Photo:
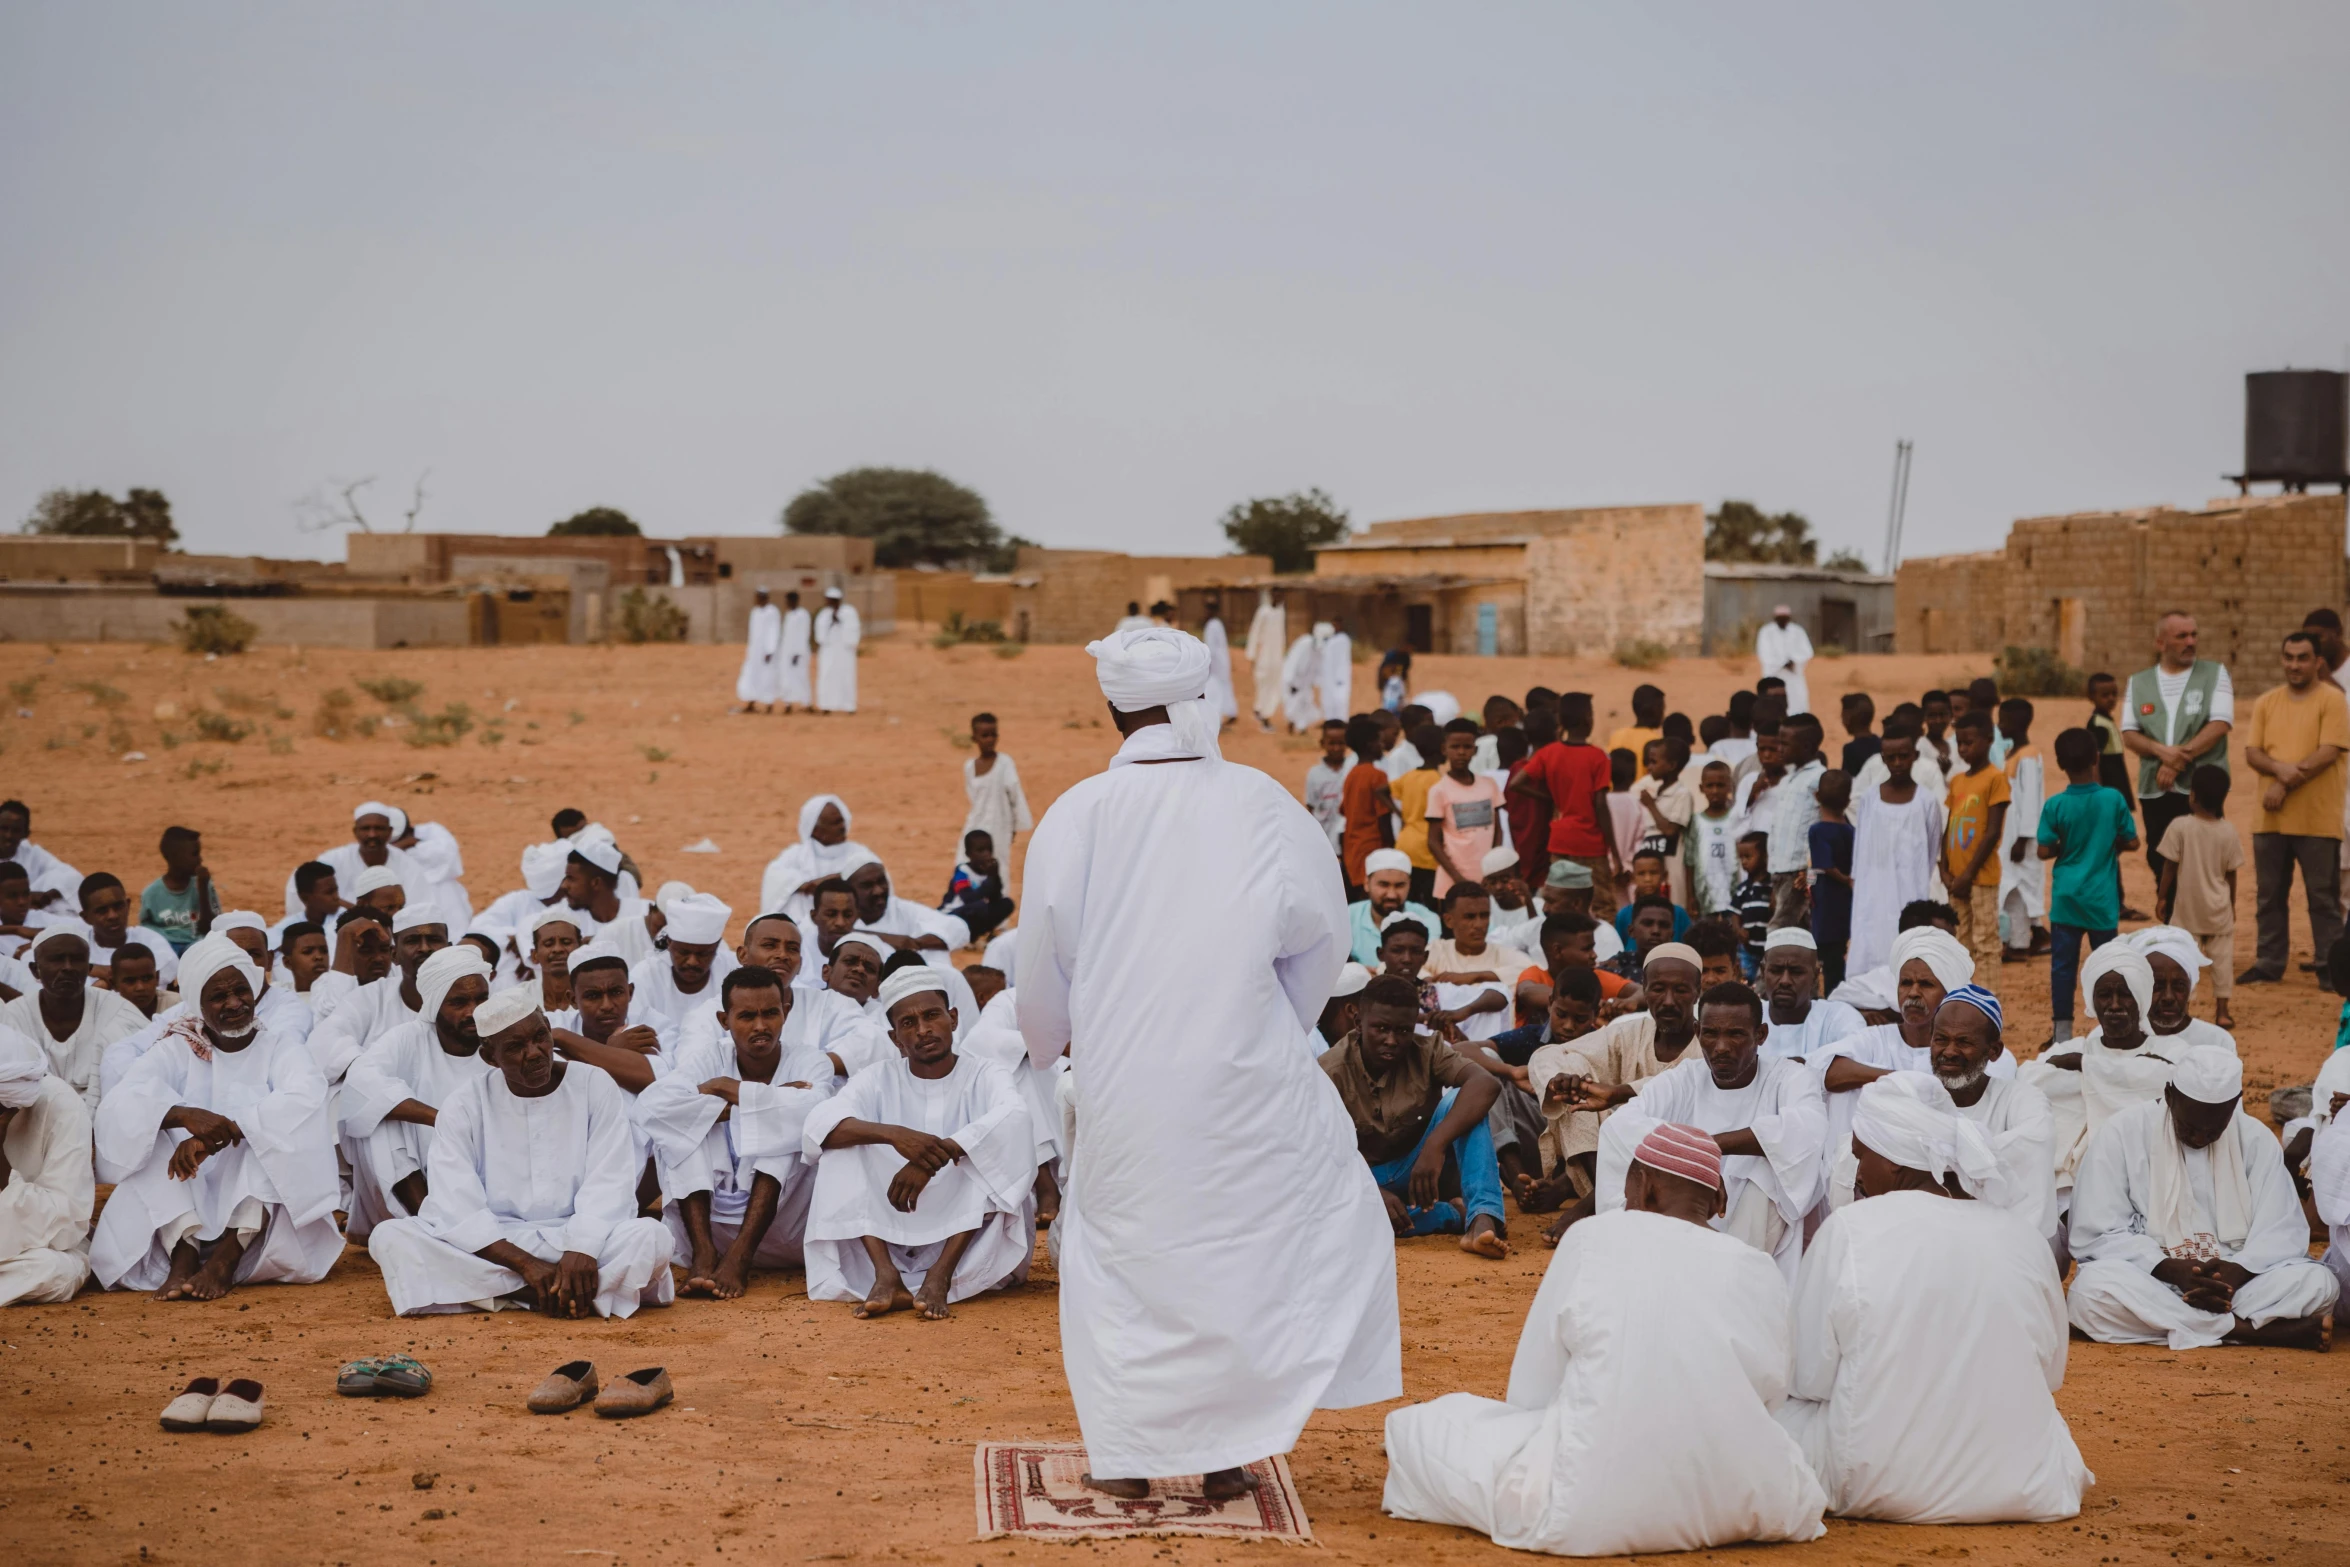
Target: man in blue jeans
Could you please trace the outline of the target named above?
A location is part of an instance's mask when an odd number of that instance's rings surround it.
[[[2068,788],[2044,802],[2037,831],[2038,858],[2053,862],[2048,910],[2051,940],[2052,1043],[2060,1045],[2072,1038],[2073,1008],[2083,942],[2093,951],[2114,938],[2120,918],[2119,856],[2139,844],[2128,799],[2099,781],[2099,740],[2090,730],[2078,728],[2059,733],[2054,744],[2055,760],[2068,779]]]
[[[1459,1233],[1463,1250],[1495,1260],[1507,1256],[1499,1168],[1487,1118],[1500,1090],[1498,1080],[1435,1036],[1422,1033],[1419,988],[1407,979],[1382,974],[1360,992],[1358,1026],[1319,1058],[1355,1125],[1360,1153],[1369,1162],[1397,1236]]]

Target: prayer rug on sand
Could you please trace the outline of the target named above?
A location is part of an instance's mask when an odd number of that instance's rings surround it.
[[[1198,1475],[1153,1482],[1148,1498],[1124,1501],[1084,1487],[1087,1461],[1083,1445],[1070,1443],[980,1443],[975,1455],[978,1538],[1087,1539],[1189,1535],[1311,1544],[1311,1531],[1284,1458],[1277,1456],[1247,1466],[1260,1483],[1255,1491],[1229,1502],[1213,1503],[1200,1494]]]

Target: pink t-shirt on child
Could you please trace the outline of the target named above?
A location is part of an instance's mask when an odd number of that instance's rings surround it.
[[[1503,821],[1503,796],[1500,788],[1491,778],[1475,777],[1469,784],[1460,784],[1446,771],[1429,790],[1426,807],[1432,841],[1441,839],[1446,859],[1472,877],[1480,873],[1484,856],[1502,840],[1498,835]],[[1440,897],[1453,881],[1439,865],[1434,890]]]

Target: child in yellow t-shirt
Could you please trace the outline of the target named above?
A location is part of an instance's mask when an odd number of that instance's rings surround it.
[[[1972,708],[1953,723],[1953,739],[1957,757],[1946,799],[1947,822],[1941,875],[1957,917],[1956,935],[1973,953],[1980,977],[1994,974],[2002,952],[1998,928],[1999,876],[1992,862],[2002,836],[2011,793],[2006,773],[1990,764],[1993,723],[1990,714]]]

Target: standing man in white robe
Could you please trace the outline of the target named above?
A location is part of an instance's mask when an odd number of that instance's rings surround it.
[[[264,983],[258,970],[229,938],[214,934],[182,953],[181,980],[194,1012],[175,1021],[106,1098],[95,1123],[96,1173],[116,1185],[91,1239],[92,1271],[104,1289],[156,1290],[158,1300],[215,1300],[245,1282],[318,1282],[340,1257],[345,1241],[333,1218],[339,1187],[325,1081],[300,1039],[258,1026],[255,1003]]]
[[[1252,1487],[1241,1466],[1290,1449],[1314,1407],[1350,1407],[1402,1394],[1393,1232],[1338,1093],[1298,1041],[1317,1022],[1350,946],[1350,925],[1325,835],[1294,797],[1261,771],[1225,763],[1217,750],[1205,645],[1177,631],[1154,627],[1090,645],[1122,745],[1106,771],[1062,793],[1030,842],[1016,1009],[1033,1064],[1045,1068],[1066,1050],[1083,1157],[1075,1158],[1059,1215],[1064,1362],[1097,1488],[1127,1498],[1147,1493],[1148,1479],[1200,1474],[1208,1497],[1232,1499]],[[1187,943],[1185,964],[1165,961],[1177,939]],[[1179,905],[1157,894],[1180,884]]]
[[[1783,603],[1774,608],[1772,619],[1759,628],[1756,637],[1756,652],[1762,677],[1781,679],[1785,684],[1786,712],[1789,717],[1809,712],[1808,687],[1803,668],[1815,657],[1813,648],[1803,627],[1793,621],[1791,607]]]
[[[807,1295],[811,1299],[854,1302],[859,1319],[908,1308],[927,1320],[944,1320],[958,1301],[1025,1280],[1034,1248],[1035,1145],[1024,1097],[1003,1065],[954,1051],[958,1021],[937,971],[910,963],[887,976],[879,1000],[898,1056],[852,1074],[838,1093],[806,1115],[801,1153],[817,1167],[806,1227]]]
[[[772,712],[782,695],[783,671],[783,615],[770,601],[768,589],[762,585],[755,590],[755,603],[748,616],[746,651],[736,684],[738,712],[751,713],[763,702]]]
[[[2234,1054],[2206,1045],[2182,1055],[2160,1100],[2119,1111],[2094,1135],[2075,1177],[2070,1245],[2080,1264],[2069,1297],[2072,1324],[2097,1342],[2164,1344],[2176,1351],[2234,1343],[2325,1349],[2340,1287],[2332,1272],[2308,1258],[2308,1225],[2273,1132],[2241,1111],[2242,1066]]]
[[[1663,1123],[1650,1130],[1631,1156],[1623,1209],[1584,1221],[1566,1237],[1544,1276],[1518,1343],[1505,1404],[1461,1392],[1391,1412],[1384,1427],[1389,1469],[1382,1506],[1392,1516],[1475,1528],[1503,1546],[1579,1557],[1684,1551],[1756,1540],[1811,1540],[1822,1536],[1825,1497],[1796,1444],[1772,1419],[1786,1393],[1792,1342],[1788,1289],[1767,1257],[1707,1227],[1722,1207],[1721,1155],[1710,1137],[1695,1128]]]
[[[1286,614],[1280,590],[1270,590],[1261,595],[1250,626],[1245,651],[1251,665],[1254,688],[1253,711],[1263,732],[1271,732],[1273,720],[1283,706],[1283,679],[1282,668],[1288,646]]]
[[[439,1109],[487,1066],[481,1061],[474,1014],[489,994],[490,968],[470,943],[460,943],[434,952],[418,969],[420,1008],[416,1020],[392,1028],[365,1048],[350,1067],[337,1102],[343,1148],[353,1180],[345,1234],[361,1243],[380,1221],[417,1214],[427,1196],[428,1164]]]
[[[1201,635],[1202,642],[1209,650],[1211,663],[1209,700],[1215,706],[1220,724],[1231,722],[1238,714],[1227,633],[1221,617],[1220,599],[1210,595],[1206,605],[1206,616]]]
[[[812,707],[811,657],[812,639],[811,614],[802,606],[797,591],[786,591],[779,643],[779,695],[783,712]]]
[[[847,605],[839,588],[831,588],[826,591],[824,607],[814,616],[813,639],[820,658],[816,678],[816,709],[827,712],[854,712],[857,708],[857,662],[862,622],[856,608]]]
[[[1325,716],[1347,716],[1351,714],[1352,664],[1352,640],[1350,635],[1325,621],[1315,626],[1316,639],[1320,646],[1320,666],[1316,674],[1320,709]]]
[[[1991,1203],[1956,1199],[1952,1184],[1971,1192],[1996,1180],[2000,1162],[1978,1127],[1961,1116],[1932,1078],[1905,1071],[1872,1082],[1859,1093],[1852,1134],[1859,1167],[1855,1202],[1827,1218],[1802,1262],[1794,1303],[1793,1396],[1777,1410],[1780,1424],[1796,1435],[1838,1515],[1935,1524],[2058,1520],[2078,1515],[2082,1490],[2094,1482],[2051,1395],[2063,1385],[2068,1335],[2063,1292],[2043,1239],[2022,1216]]]
[[[48,1069],[48,1059],[36,1044],[16,1030],[0,1026],[0,1305],[60,1303],[71,1300],[89,1274],[89,1217],[95,1200],[89,1114],[72,1088]]]
[[[628,1097],[605,1073],[584,1061],[558,1059],[535,983],[502,990],[476,1009],[475,1021],[488,1067],[440,1111],[428,1169],[429,1192],[420,1215],[377,1225],[368,1242],[396,1315],[412,1316],[525,1305],[559,1318],[630,1317],[642,1305],[668,1305],[674,1298],[671,1237],[660,1220],[637,1216],[635,1195],[642,1160]]]
[[[1323,644],[1318,636],[1301,634],[1290,647],[1281,664],[1284,715],[1292,734],[1304,733],[1316,727],[1325,716],[1317,691]],[[1340,712],[1329,715],[1342,719],[1347,715]]]
[[[1851,817],[1854,828],[1851,934],[1846,969],[1851,975],[1869,972],[1885,962],[1903,910],[1917,900],[1943,901],[1945,894],[1938,877],[1946,819],[1942,797],[1916,776],[1918,735],[1913,725],[1889,720],[1880,751],[1869,764],[1883,767],[1885,776],[1872,785],[1855,784]]]

